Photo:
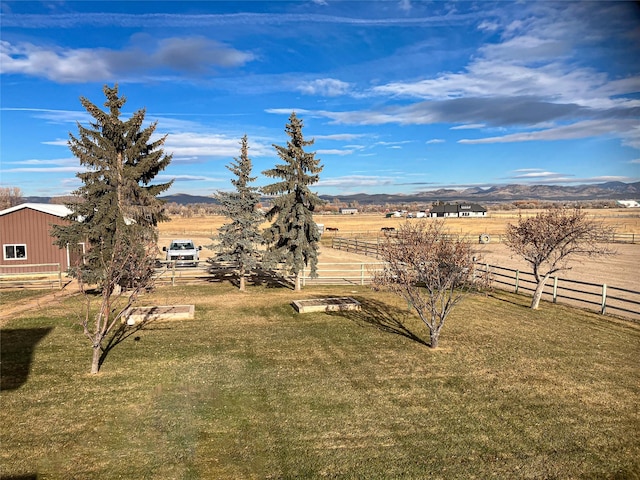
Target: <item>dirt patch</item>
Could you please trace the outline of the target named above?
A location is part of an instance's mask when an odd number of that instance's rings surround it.
[[[571,270],[559,272],[558,276],[565,279],[602,284],[633,290],[640,291],[640,274],[638,270],[640,263],[640,244],[622,244],[613,246],[617,253],[617,255],[592,259],[586,258],[577,258],[570,262]],[[503,244],[488,244],[479,247],[478,251],[482,257],[482,261],[493,265],[520,270],[526,272],[531,272],[531,267],[521,258],[513,256],[512,252]]]

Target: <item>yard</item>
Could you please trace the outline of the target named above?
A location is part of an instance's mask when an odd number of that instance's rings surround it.
[[[290,290],[252,286],[246,295],[225,283],[160,289],[142,299],[140,305],[196,303],[195,320],[153,323],[111,352],[98,376],[89,376],[90,347],[73,321],[78,299],[69,298],[59,305],[13,318],[2,330],[2,368],[0,477],[5,478],[157,478],[161,479],[262,478],[505,478],[640,478],[640,421],[638,414],[640,391],[640,326],[557,305],[545,304],[539,312],[528,309],[528,298],[504,293],[468,297],[452,315],[442,334],[441,348],[431,352],[424,344],[429,336],[402,301],[362,287],[313,287],[298,294]],[[290,303],[294,299],[350,295],[363,303],[362,312],[296,314]]]

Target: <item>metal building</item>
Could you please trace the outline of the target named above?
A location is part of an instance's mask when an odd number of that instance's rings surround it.
[[[61,269],[65,270],[75,263],[77,252],[66,248],[61,249],[53,243],[55,239],[50,235],[52,225],[65,225],[69,222],[64,218],[71,212],[66,206],[62,205],[31,203],[26,203],[0,211],[0,245],[2,249],[0,257],[0,266],[7,267],[18,267],[25,264],[25,268],[2,268],[1,271],[7,273],[19,273],[41,271],[33,265],[50,264],[60,264]],[[82,243],[78,248],[83,249]]]

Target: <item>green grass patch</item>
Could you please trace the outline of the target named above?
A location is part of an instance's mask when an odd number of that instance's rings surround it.
[[[0,290],[0,306],[8,306],[17,303],[19,303],[53,293],[52,289],[16,289],[14,290]]]
[[[640,478],[639,389],[640,327],[566,307],[546,304],[538,312],[527,309],[528,298],[501,293],[468,297],[453,313],[442,333],[439,350],[431,351],[425,344],[429,334],[401,300],[363,288],[323,287],[305,289],[301,294],[285,289],[251,288],[245,295],[225,284],[160,289],[142,298],[139,305],[196,303],[195,320],[154,322],[110,352],[99,376],[89,376],[91,350],[76,324],[73,301],[47,316],[22,316],[2,329],[2,367],[0,476],[38,475],[43,478],[160,478],[164,479],[311,478],[440,478],[445,479]],[[289,303],[296,299],[351,295],[364,304],[361,312],[297,314]]]

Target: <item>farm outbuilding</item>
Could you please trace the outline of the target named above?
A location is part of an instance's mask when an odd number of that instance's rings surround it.
[[[356,208],[340,208],[339,211],[340,214],[345,215],[353,215],[358,213],[358,209]]]
[[[51,229],[53,225],[66,225],[69,221],[65,218],[71,211],[63,205],[32,203],[26,203],[0,211],[0,243],[2,247],[2,254],[0,258],[0,266],[7,267],[18,267],[25,264],[25,268],[3,268],[2,271],[6,273],[21,273],[40,270],[32,265],[52,264],[59,264],[61,269],[65,270],[75,263],[77,252],[70,251],[69,247],[62,249],[53,244],[54,239],[51,235]],[[85,248],[81,244],[79,248]]]
[[[485,217],[487,210],[479,204],[471,203],[464,203],[460,204],[445,204],[435,205],[430,211],[430,217]]]

